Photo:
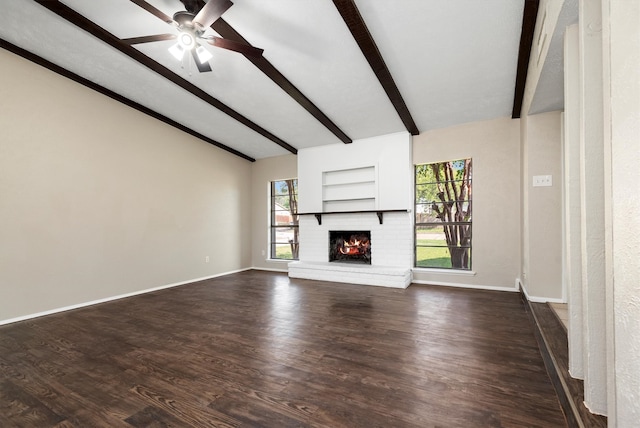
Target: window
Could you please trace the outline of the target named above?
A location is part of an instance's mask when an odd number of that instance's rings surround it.
[[[464,159],[452,161],[415,165],[415,267],[471,270],[472,246],[472,159]]]
[[[270,223],[270,258],[275,259],[293,260],[298,259],[299,248],[298,233],[299,216],[295,215],[297,212],[297,179],[290,179],[271,182]]]

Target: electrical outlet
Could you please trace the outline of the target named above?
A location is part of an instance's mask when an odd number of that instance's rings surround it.
[[[208,263],[209,263],[209,256],[205,256],[205,262]]]
[[[533,176],[533,187],[547,187],[552,186],[552,175],[540,175],[536,176]]]
[[[265,257],[266,252],[265,254],[265,250],[262,250],[261,252],[263,257],[264,255]]]

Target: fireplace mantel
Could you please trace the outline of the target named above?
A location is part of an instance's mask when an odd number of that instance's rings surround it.
[[[344,211],[321,212],[299,213],[295,213],[294,215],[302,216],[307,215],[314,215],[318,221],[318,225],[322,225],[322,215],[345,214],[353,214],[374,213],[378,216],[379,224],[383,224],[383,213],[396,212],[401,212],[405,213],[411,211],[407,209],[395,209],[393,210],[366,210]]]

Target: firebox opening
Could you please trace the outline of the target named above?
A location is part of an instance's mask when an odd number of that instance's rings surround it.
[[[371,264],[371,231],[329,231],[329,262],[343,262],[350,263]]]

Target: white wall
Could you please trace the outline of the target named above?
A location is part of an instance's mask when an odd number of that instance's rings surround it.
[[[0,322],[42,312],[250,267],[250,185],[251,163],[225,152],[69,80],[0,49],[0,128],[4,131],[0,140],[0,316]]]
[[[298,152],[299,204],[299,212],[323,212],[323,172],[330,171],[372,166],[377,168],[378,195],[376,209],[410,209],[412,205],[411,135],[405,132],[358,140],[348,145],[340,144],[303,149]]]
[[[610,217],[612,224],[611,272],[607,280],[608,309],[607,325],[608,370],[607,375],[609,426],[626,427],[637,426],[640,416],[640,294],[640,214],[640,168],[640,48],[640,1],[623,2],[612,0],[603,0],[603,14],[605,113],[605,146],[610,146],[610,184],[611,188]]]
[[[439,284],[460,285],[514,290],[516,280],[520,275],[520,121],[507,118],[473,123],[425,132],[413,138],[413,163],[418,164],[467,158],[473,158],[473,209],[472,274],[462,272],[455,274],[440,270],[414,269],[414,281]]]
[[[573,375],[585,376],[585,405],[594,412],[606,414],[611,427],[636,427],[640,416],[640,341],[637,333],[640,329],[640,293],[639,224],[640,199],[636,190],[640,187],[640,79],[640,3],[610,0],[580,1],[580,20],[578,28],[570,28],[565,59],[569,61],[565,82],[566,136],[567,196],[567,225],[581,223],[580,233],[566,230],[567,242],[566,257],[568,272],[571,272],[569,310],[571,315],[569,332],[570,362]],[[575,216],[576,181],[581,186],[580,215]],[[576,146],[579,150],[580,177],[575,178]],[[576,128],[580,137],[576,143]],[[581,242],[574,242],[578,234]]]
[[[572,376],[580,379],[584,379],[583,340],[582,274],[581,227],[580,130],[579,93],[580,89],[578,43],[578,25],[574,24],[566,29],[564,51],[565,110],[564,117],[564,229],[564,265],[563,269],[569,316],[568,340],[569,346],[569,370]]]
[[[580,77],[580,105],[581,221],[582,284],[583,299],[584,383],[585,405],[594,413],[607,415],[607,405],[606,294],[606,248],[605,241],[608,239],[605,224],[606,219],[605,166],[608,162],[605,158],[604,130],[603,67],[602,0],[580,0],[578,29]]]

